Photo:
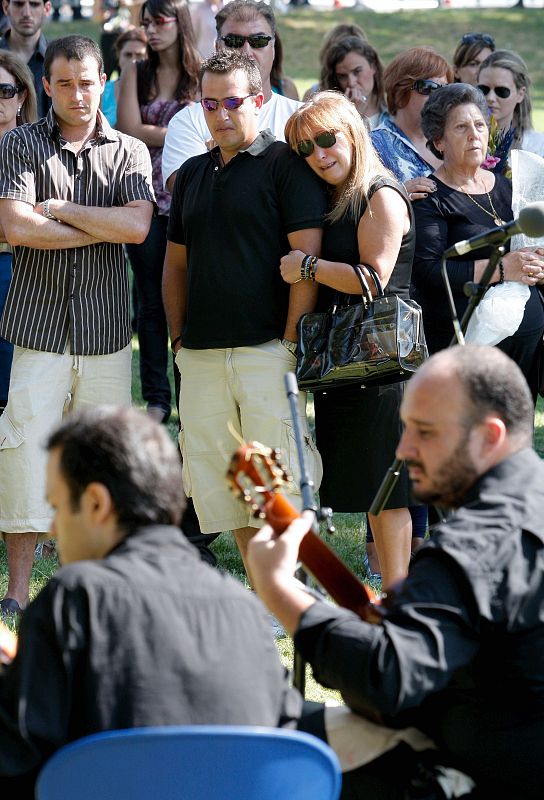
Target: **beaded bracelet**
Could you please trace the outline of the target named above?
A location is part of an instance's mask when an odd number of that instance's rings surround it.
[[[300,270],[301,280],[306,280],[315,281],[315,277],[317,266],[318,258],[310,255],[306,255],[301,262],[301,266]]]
[[[499,271],[499,283],[502,284],[505,282],[505,278],[504,267],[502,259],[500,259],[498,263]]]

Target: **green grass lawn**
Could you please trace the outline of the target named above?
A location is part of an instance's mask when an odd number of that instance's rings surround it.
[[[544,62],[541,57],[541,44],[544,38],[544,15],[542,11],[517,9],[501,10],[443,10],[386,14],[347,10],[320,12],[309,9],[299,9],[279,17],[278,22],[284,45],[286,74],[294,78],[301,93],[318,77],[318,54],[323,36],[331,26],[341,21],[354,21],[361,25],[385,63],[405,48],[418,45],[432,45],[446,57],[450,58],[459,38],[467,31],[481,31],[491,33],[499,46],[517,50],[527,60],[534,85],[535,128],[544,130]],[[359,574],[364,547],[362,515],[336,515],[337,533],[329,539],[332,545],[353,570]],[[241,580],[245,580],[242,565],[231,534],[224,534],[212,545],[221,565]],[[46,32],[49,39],[75,32],[87,33],[100,41],[100,28],[95,22],[87,21],[80,23],[50,23]],[[32,580],[32,594],[36,593],[52,575],[57,566],[55,559],[36,560]],[[535,443],[540,455],[544,457],[544,401],[540,399],[536,418]],[[142,405],[137,362],[137,338],[134,343],[133,395],[135,404]],[[307,695],[309,699],[323,699],[334,695],[310,681]],[[286,663],[291,663],[292,651],[290,640],[286,637],[278,639],[278,648]],[[6,580],[5,556],[3,546],[0,550],[0,592],[5,592]],[[174,438],[177,431],[177,416],[174,412],[168,427]]]

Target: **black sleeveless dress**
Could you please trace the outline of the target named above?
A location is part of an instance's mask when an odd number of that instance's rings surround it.
[[[314,393],[315,418],[317,446],[322,457],[324,474],[320,490],[320,503],[338,512],[363,512],[367,511],[387,470],[395,458],[395,450],[402,433],[399,411],[405,383],[398,383],[386,386],[362,389],[349,387]],[[370,195],[385,185],[395,189],[405,200],[410,217],[410,229],[403,238],[398,259],[384,293],[408,299],[415,242],[415,232],[412,208],[405,190],[401,184],[389,178],[380,178],[371,186]],[[324,228],[322,256],[326,260],[351,264],[360,263],[357,233],[359,220],[346,215],[343,219]],[[404,467],[385,508],[402,508],[413,504],[408,476]],[[323,311],[330,306],[336,291],[327,286],[319,286],[318,308]]]

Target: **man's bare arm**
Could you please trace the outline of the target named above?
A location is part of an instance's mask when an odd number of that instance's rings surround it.
[[[100,240],[79,229],[49,219],[36,212],[30,203],[8,199],[0,199],[0,212],[5,240],[13,246],[25,246],[38,249],[61,249],[76,248],[98,243]]]
[[[316,307],[318,287],[316,283],[309,281],[302,281],[291,285],[290,290],[288,311],[284,334],[284,338],[293,341],[297,341],[296,325],[302,314],[312,311]],[[319,256],[321,251],[322,229],[315,228],[302,230],[288,234],[288,238],[291,248],[312,255]]]
[[[181,334],[185,318],[186,306],[187,262],[187,252],[185,246],[168,241],[164,263],[162,287],[163,301],[165,312],[172,342],[182,335]],[[181,342],[173,348],[177,351],[181,345]]]
[[[49,202],[49,211],[60,221],[80,230],[100,241],[112,243],[122,243],[139,244],[143,242],[148,234],[153,212],[153,204],[146,200],[135,200],[128,203],[124,206],[108,207],[86,206],[63,200],[52,198]],[[43,203],[35,207],[38,212],[42,211]]]

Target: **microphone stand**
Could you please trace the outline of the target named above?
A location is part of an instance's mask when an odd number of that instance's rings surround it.
[[[452,322],[454,329],[454,336],[450,342],[449,346],[464,345],[465,341],[464,335],[473,314],[487,289],[497,265],[505,253],[504,242],[494,246],[485,269],[479,282],[467,282],[464,287],[465,294],[471,298],[460,323],[458,319],[447,274],[445,257],[442,262],[442,273],[452,316]],[[369,509],[369,513],[376,516],[380,514],[393,490],[399,477],[403,461],[396,458],[384,477]]]
[[[300,486],[303,503],[303,509],[312,511],[314,515],[312,529],[314,533],[319,533],[319,520],[325,520],[329,531],[333,533],[334,529],[330,522],[332,511],[328,508],[320,509],[315,501],[314,484],[309,475],[306,463],[302,434],[299,419],[297,401],[299,391],[296,377],[293,372],[287,372],[284,377],[284,382],[290,409],[300,471]],[[306,663],[300,654],[295,650],[293,668],[293,684],[300,692],[303,698],[305,694]],[[308,580],[308,575],[301,565],[296,572],[296,576],[306,587]]]

